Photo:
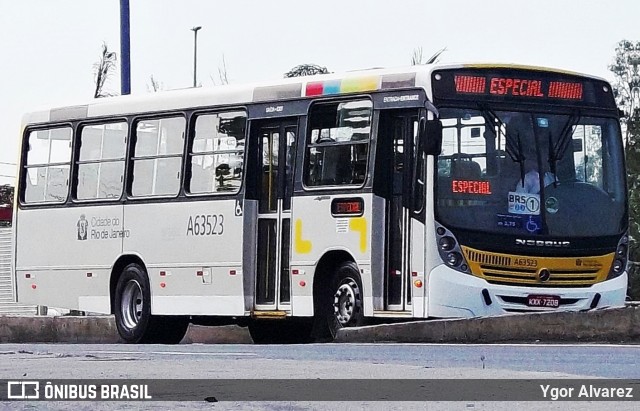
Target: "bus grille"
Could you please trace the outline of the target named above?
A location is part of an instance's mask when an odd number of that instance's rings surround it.
[[[613,254],[597,257],[577,258],[531,257],[508,255],[479,251],[466,247],[462,247],[472,272],[476,276],[484,279],[491,284],[524,286],[531,287],[587,287],[605,280],[613,259]],[[547,269],[550,274],[549,278],[543,282],[540,278],[539,271],[543,268]]]
[[[468,259],[475,262],[482,264],[493,266],[511,266],[511,258],[507,256],[503,256],[496,254],[491,254],[478,252],[474,250],[468,249]]]

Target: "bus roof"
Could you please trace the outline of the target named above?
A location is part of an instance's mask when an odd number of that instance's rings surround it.
[[[432,71],[438,69],[474,68],[493,69],[501,68],[551,72],[586,77],[604,81],[604,79],[580,73],[544,67],[494,63],[477,63],[473,64],[433,64],[385,69],[379,68],[364,70],[280,79],[268,82],[181,89],[143,94],[109,97],[94,99],[84,103],[37,110],[23,115],[23,127],[32,124],[60,121],[133,114],[146,112],[176,110],[190,108],[218,106],[240,106],[246,104],[324,95],[331,95],[411,87],[427,87],[430,83],[429,76]]]

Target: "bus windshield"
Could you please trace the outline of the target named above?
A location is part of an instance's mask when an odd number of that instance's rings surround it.
[[[460,108],[442,108],[440,112],[443,129],[442,153],[437,162],[437,217],[442,224],[467,230],[518,235],[577,237],[617,235],[624,230],[626,196],[622,141],[618,121],[614,118],[594,115],[575,111],[571,114],[554,114],[546,112],[493,110],[489,104],[470,109]]]

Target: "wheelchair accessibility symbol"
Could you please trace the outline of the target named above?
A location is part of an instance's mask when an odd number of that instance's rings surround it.
[[[535,233],[539,231],[541,227],[540,226],[539,222],[534,219],[533,216],[529,216],[529,218],[525,226],[528,232],[533,233]]]

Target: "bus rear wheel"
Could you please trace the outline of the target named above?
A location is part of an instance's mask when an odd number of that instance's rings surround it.
[[[121,338],[127,343],[147,343],[176,344],[180,342],[186,333],[189,323],[189,317],[179,316],[157,316],[151,315],[151,308],[150,285],[145,269],[137,264],[133,263],[125,267],[116,285],[114,300],[116,327]]]
[[[319,287],[315,302],[316,311],[313,337],[318,341],[328,342],[334,340],[339,329],[345,327],[363,326],[364,322],[362,283],[357,265],[353,262],[344,262],[337,267],[329,283]]]

